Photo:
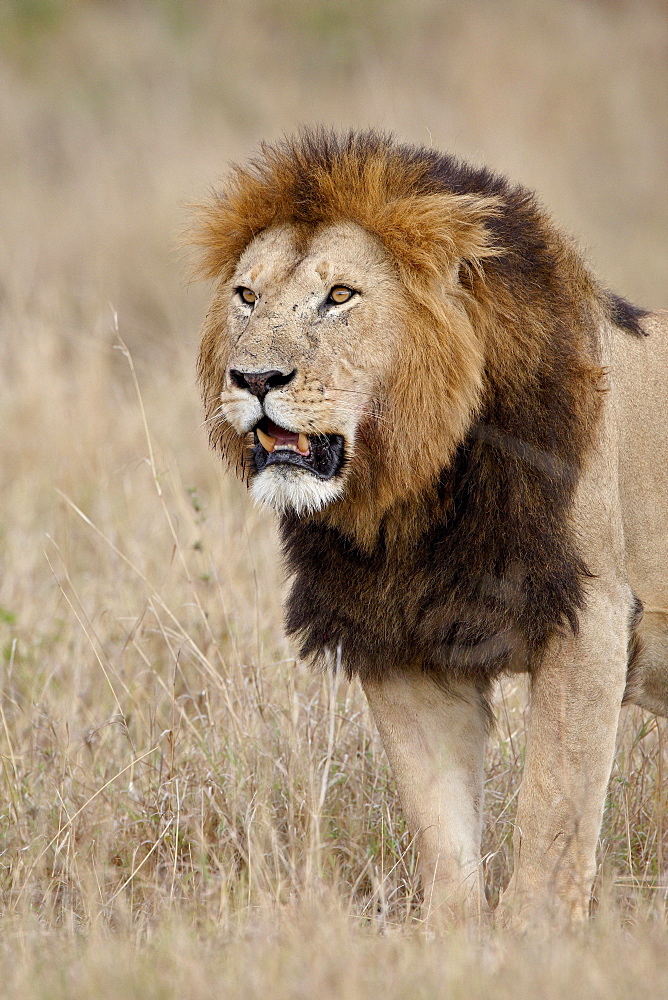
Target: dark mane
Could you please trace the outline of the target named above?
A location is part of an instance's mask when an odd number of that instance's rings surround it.
[[[608,295],[610,307],[610,317],[613,323],[630,333],[636,336],[647,336],[646,332],[640,324],[640,320],[648,315],[648,311],[634,305],[615,293],[609,292]]]

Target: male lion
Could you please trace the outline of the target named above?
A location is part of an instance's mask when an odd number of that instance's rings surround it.
[[[601,288],[574,247],[524,188],[433,151],[399,144],[374,131],[339,134],[305,131],[235,170],[224,191],[202,210],[195,238],[202,251],[202,273],[217,282],[205,325],[198,368],[212,443],[249,483],[252,496],[276,509],[292,584],[285,621],[305,657],[339,663],[363,685],[394,773],[404,810],[419,848],[420,870],[428,913],[478,912],[485,907],[480,858],[483,763],[492,683],[504,671],[528,671],[531,678],[530,730],[514,840],[515,870],[501,906],[544,911],[553,905],[579,919],[588,912],[597,841],[623,700],[668,715],[668,440],[665,430],[668,324]]]

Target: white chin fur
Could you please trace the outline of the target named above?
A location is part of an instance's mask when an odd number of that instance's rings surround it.
[[[340,478],[333,480],[321,480],[306,470],[288,466],[270,466],[253,476],[250,493],[256,503],[269,506],[279,514],[291,513],[302,516],[314,513],[342,495],[343,485]]]

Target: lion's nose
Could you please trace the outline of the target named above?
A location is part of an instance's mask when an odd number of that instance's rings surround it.
[[[286,385],[292,381],[296,374],[296,368],[285,374],[277,370],[273,370],[262,372],[242,372],[230,368],[229,374],[231,382],[236,386],[248,390],[262,402],[270,390]]]

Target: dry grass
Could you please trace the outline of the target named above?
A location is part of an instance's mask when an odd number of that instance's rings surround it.
[[[0,16],[0,417],[4,429],[0,478],[0,766],[0,992],[12,997],[259,997],[658,996],[668,980],[665,897],[668,844],[666,727],[638,712],[627,713],[606,816],[598,919],[580,934],[519,940],[489,930],[479,942],[459,932],[437,943],[420,932],[413,879],[414,857],[384,758],[358,688],[308,674],[281,636],[280,571],[271,521],[218,468],[206,449],[193,374],[195,334],[206,295],[184,287],[170,246],[185,217],[178,203],[199,196],[230,158],[302,119],[349,124],[379,122],[415,139],[485,158],[540,187],[559,216],[594,246],[602,274],[621,291],[657,305],[666,277],[665,132],[660,111],[666,22],[659,4],[589,3],[519,4],[407,2],[333,2],[63,3],[28,1],[4,4]],[[509,682],[499,699],[499,728],[489,752],[487,878],[493,895],[509,876],[509,842],[522,755],[524,692]]]

